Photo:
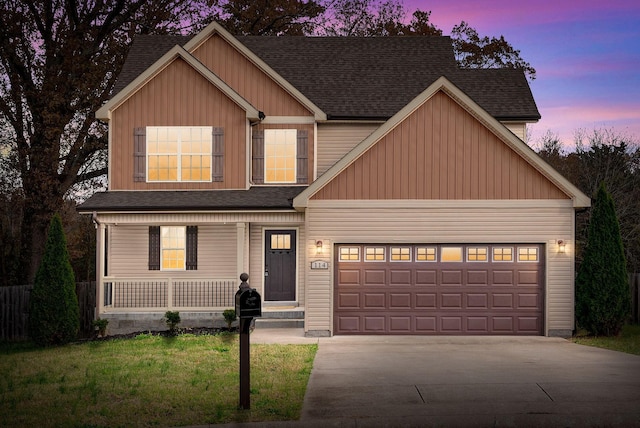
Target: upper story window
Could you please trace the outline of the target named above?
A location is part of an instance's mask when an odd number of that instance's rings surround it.
[[[272,130],[265,130],[265,183],[296,183],[296,143],[297,131],[294,129],[276,129]]]
[[[212,127],[147,127],[147,182],[173,182],[212,181]]]
[[[308,151],[308,134],[307,130],[289,129],[257,129],[252,131],[252,181],[256,184],[308,184],[309,180]]]

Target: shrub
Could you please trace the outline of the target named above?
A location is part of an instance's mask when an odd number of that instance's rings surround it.
[[[177,326],[181,321],[181,319],[178,311],[167,311],[165,314],[164,319],[168,327],[171,334],[176,334],[177,330]]]
[[[38,269],[30,299],[30,309],[29,330],[31,338],[40,346],[64,344],[76,339],[79,329],[79,308],[75,288],[75,278],[69,259],[65,237],[60,216],[56,214],[51,221],[42,261]]]
[[[228,330],[231,330],[231,326],[232,324],[237,318],[236,314],[235,309],[227,309],[223,311],[223,316],[227,324]]]
[[[108,319],[104,319],[98,318],[92,322],[92,326],[97,330],[100,336],[104,337],[106,334],[106,329],[108,325],[109,321]]]
[[[630,313],[631,307],[631,301],[624,253],[617,216],[612,198],[602,182],[597,193],[589,225],[587,244],[576,280],[576,322],[578,327],[583,328],[595,335],[617,335],[621,329]]]

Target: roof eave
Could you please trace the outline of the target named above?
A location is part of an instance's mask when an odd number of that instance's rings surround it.
[[[233,36],[219,24],[214,21],[185,44],[184,47],[187,51],[192,52],[214,34],[217,34],[233,46],[278,83],[282,87],[303,105],[313,113],[316,121],[327,121],[327,114],[284,78]]]
[[[96,112],[96,118],[100,120],[109,121],[111,118],[111,112],[120,106],[136,92],[177,58],[181,58],[185,61],[211,83],[217,87],[246,112],[247,119],[252,120],[259,120],[259,111],[221,79],[207,68],[186,50],[178,45],[176,45],[125,87],[100,108]]]
[[[335,164],[306,189],[293,199],[293,207],[300,210],[306,208],[311,197],[352,163],[363,153],[392,130],[407,117],[440,90],[445,92],[454,99],[471,114],[491,129],[508,145],[557,186],[572,199],[574,208],[590,207],[590,199],[582,192],[537,155],[532,149],[510,131],[497,119],[492,116],[461,90],[445,77],[441,77],[415,98]]]

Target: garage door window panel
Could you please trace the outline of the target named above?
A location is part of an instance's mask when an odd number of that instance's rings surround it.
[[[492,258],[494,262],[513,262],[513,247],[493,247]]]
[[[463,251],[462,247],[441,247],[441,261],[449,263],[452,262],[463,262]]]
[[[391,262],[409,262],[412,260],[411,253],[411,247],[391,247]]]
[[[365,262],[369,262],[386,261],[385,247],[365,247]]]
[[[416,261],[421,262],[436,262],[437,257],[436,247],[416,247]]]
[[[467,247],[467,262],[485,262],[488,260],[487,253],[487,247]]]
[[[345,262],[360,262],[360,247],[340,247],[339,256],[340,261]]]
[[[523,262],[537,262],[539,256],[538,247],[518,247],[518,261]]]

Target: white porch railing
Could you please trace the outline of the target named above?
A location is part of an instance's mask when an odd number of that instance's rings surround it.
[[[125,278],[105,277],[100,285],[101,306],[100,313],[129,312],[163,312],[169,310],[198,311],[222,310],[235,307],[235,293],[238,288],[238,281],[231,279],[191,278]]]

